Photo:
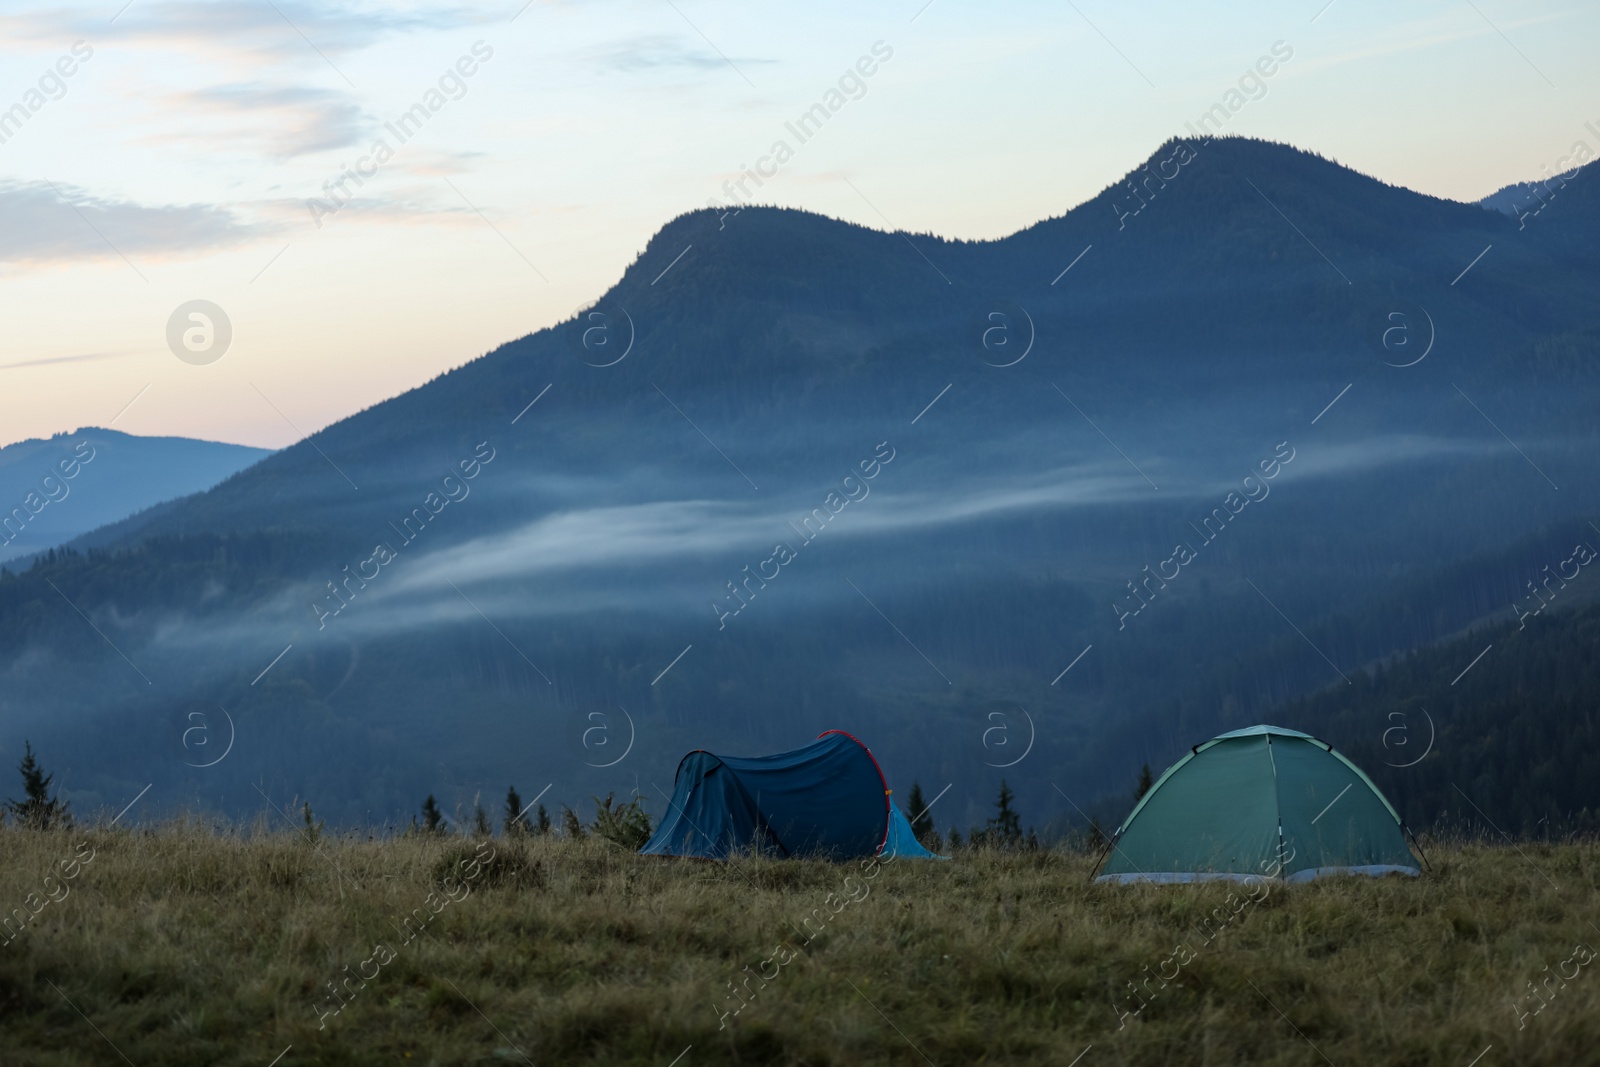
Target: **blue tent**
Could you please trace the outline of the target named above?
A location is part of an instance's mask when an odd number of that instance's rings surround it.
[[[882,771],[866,746],[849,734],[838,730],[826,732],[804,749],[769,756],[748,758],[719,756],[699,749],[686,755],[677,771],[673,797],[654,834],[641,849],[641,854],[725,859],[733,852],[752,850],[775,855],[845,859],[869,856],[935,858],[918,844],[903,814],[893,805]]]

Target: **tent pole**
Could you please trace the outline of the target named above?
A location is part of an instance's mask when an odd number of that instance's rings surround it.
[[[1096,873],[1103,864],[1110,852],[1115,846],[1120,830],[1110,837],[1106,845],[1097,858],[1094,866],[1091,870],[1088,881],[1092,883],[1095,877]]]
[[[1431,863],[1428,860],[1425,853],[1415,835],[1408,826],[1402,824],[1407,835],[1409,836],[1419,855],[1422,859],[1426,869],[1432,871]]]

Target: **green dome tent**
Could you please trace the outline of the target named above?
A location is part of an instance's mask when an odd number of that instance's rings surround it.
[[[1263,725],[1223,734],[1196,747],[1166,771],[1137,804],[1112,839],[1098,882],[1187,882],[1214,879],[1249,880],[1272,877],[1297,882],[1335,873],[1420,875],[1417,862],[1406,844],[1399,815],[1365,774],[1331,746],[1302,732]]]

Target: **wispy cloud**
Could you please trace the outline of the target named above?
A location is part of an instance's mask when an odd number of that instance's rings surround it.
[[[680,39],[664,35],[652,35],[633,38],[591,53],[592,60],[603,67],[626,72],[637,72],[676,68],[694,70],[726,69],[727,60],[711,50],[686,44]],[[733,61],[742,65],[756,65],[776,62],[775,60],[750,57],[734,57]]]
[[[344,92],[314,87],[276,86],[256,82],[215,86],[168,96],[165,102],[196,121],[183,123],[183,133],[163,133],[155,139],[191,141],[199,137],[213,147],[218,141],[263,146],[266,154],[281,160],[322,151],[334,151],[363,143],[378,123]]]
[[[10,363],[0,364],[0,371],[55,364],[85,362],[94,362],[127,357],[133,353],[91,353],[85,354],[49,357]]]
[[[790,522],[799,522],[818,501],[799,498],[777,506],[706,500],[674,500],[635,505],[581,508],[546,516],[513,530],[479,538],[419,557],[386,590],[387,597],[442,596],[451,590],[450,582],[487,589],[510,580],[537,578],[576,579],[577,571],[615,572],[632,568],[654,569],[669,561],[771,549],[776,540],[796,540]],[[1042,512],[1120,504],[1147,498],[1149,491],[1115,463],[1068,466],[1006,481],[952,482],[940,492],[873,490],[828,526],[828,540],[893,539],[912,531],[986,520],[1020,512]],[[1451,456],[1490,453],[1495,447],[1480,441],[1396,434],[1354,444],[1326,448],[1299,460],[1293,478],[1318,478]],[[1235,481],[1195,480],[1177,499],[1215,501],[1238,486]],[[499,609],[514,613],[571,611],[570,605],[552,603],[535,608],[519,593],[495,601]]]
[[[205,204],[148,206],[130,201],[99,198],[75,187],[44,182],[0,182],[0,217],[8,221],[0,231],[0,262],[36,262],[145,255],[162,256],[189,254],[246,243],[272,232],[273,226],[245,221],[226,208]]]
[[[452,167],[451,156],[441,155],[414,167],[403,167],[397,162],[390,167],[397,171],[396,183],[385,186],[382,194],[358,196],[345,202],[338,215],[339,225],[374,224],[386,227],[440,225],[482,226],[481,220],[457,198],[452,204],[449,199],[449,190],[436,177],[466,173],[465,168]],[[311,221],[306,199],[274,199],[251,202],[252,211],[276,219],[280,227],[299,227]]]
[[[699,499],[570,508],[501,532],[430,550],[400,548],[400,559],[383,570],[327,628],[345,640],[480,620],[480,610],[497,619],[594,616],[598,613],[704,613],[707,592],[740,567],[771,554],[775,543],[804,544],[788,523],[799,521],[821,498],[798,496],[778,505]],[[897,546],[911,532],[1028,513],[1111,506],[1148,498],[1149,491],[1113,462],[1064,467],[1007,480],[950,481],[942,490],[890,492],[883,482],[828,523],[824,541],[847,540],[868,548]],[[248,615],[199,621],[181,616],[143,619],[160,647],[213,650],[224,661],[243,644],[266,645],[280,638],[287,623],[314,633],[312,604],[327,597],[323,574],[257,605]],[[1480,441],[1412,435],[1396,435],[1303,453],[1278,485],[1455,455],[1488,454],[1497,449]],[[819,600],[855,596],[837,580],[819,581],[826,569],[805,567],[812,578],[789,583],[795,594]],[[1174,501],[1193,500],[1214,506],[1238,482],[1195,479]],[[584,483],[542,478],[526,484],[526,497],[582,496]],[[473,591],[470,605],[461,598],[461,588]]]
[[[488,154],[481,152],[426,151],[420,153],[403,168],[410,173],[422,177],[448,177],[467,173],[472,169],[471,165],[474,161],[485,158]]]
[[[673,559],[771,548],[775,540],[796,540],[788,522],[799,522],[822,498],[812,501],[795,498],[786,508],[708,500],[684,500],[572,510],[545,517],[511,531],[474,540],[422,558],[391,587],[394,594],[437,592],[446,587],[446,577],[464,585],[586,569],[649,566]],[[977,520],[1015,510],[1077,506],[1122,501],[1139,495],[1117,471],[1096,466],[1058,470],[1003,486],[976,485],[935,492],[890,494],[878,488],[853,505],[827,533],[831,540],[892,535],[912,529]]]
[[[112,23],[103,4],[90,7],[51,7],[0,16],[0,37],[54,43],[77,36],[96,44],[114,41],[123,46],[179,50],[195,54],[218,53],[218,58],[243,54],[269,58],[318,61],[315,49],[327,53],[351,53],[398,34],[460,27],[489,21],[489,14],[457,6],[398,11],[392,8],[314,3],[304,0],[279,0],[255,2],[205,2],[201,0],[138,0]]]
[[[1297,77],[1363,60],[1409,53],[1480,38],[1495,37],[1499,31],[1493,26],[1486,25],[1468,12],[1457,11],[1451,14],[1413,21],[1397,27],[1381,41],[1331,55],[1317,56],[1297,61],[1283,70],[1291,77]],[[1574,10],[1547,14],[1499,24],[1501,30],[1522,28],[1565,19],[1579,13]]]

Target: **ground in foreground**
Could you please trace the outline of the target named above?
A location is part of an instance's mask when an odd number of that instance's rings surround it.
[[[1423,879],[1343,879],[1249,891],[1228,885],[1117,887],[1088,885],[1089,858],[1073,853],[960,853],[953,862],[862,865],[746,859],[727,864],[643,859],[601,840],[412,838],[391,841],[234,835],[180,827],[151,832],[0,832],[0,909],[28,922],[0,951],[0,1061],[9,1064],[257,1065],[534,1063],[702,1067],[713,1064],[1070,1064],[1316,1064],[1517,1065],[1591,1063],[1600,1045],[1600,984],[1588,959],[1600,941],[1600,847],[1591,844],[1435,847]]]

